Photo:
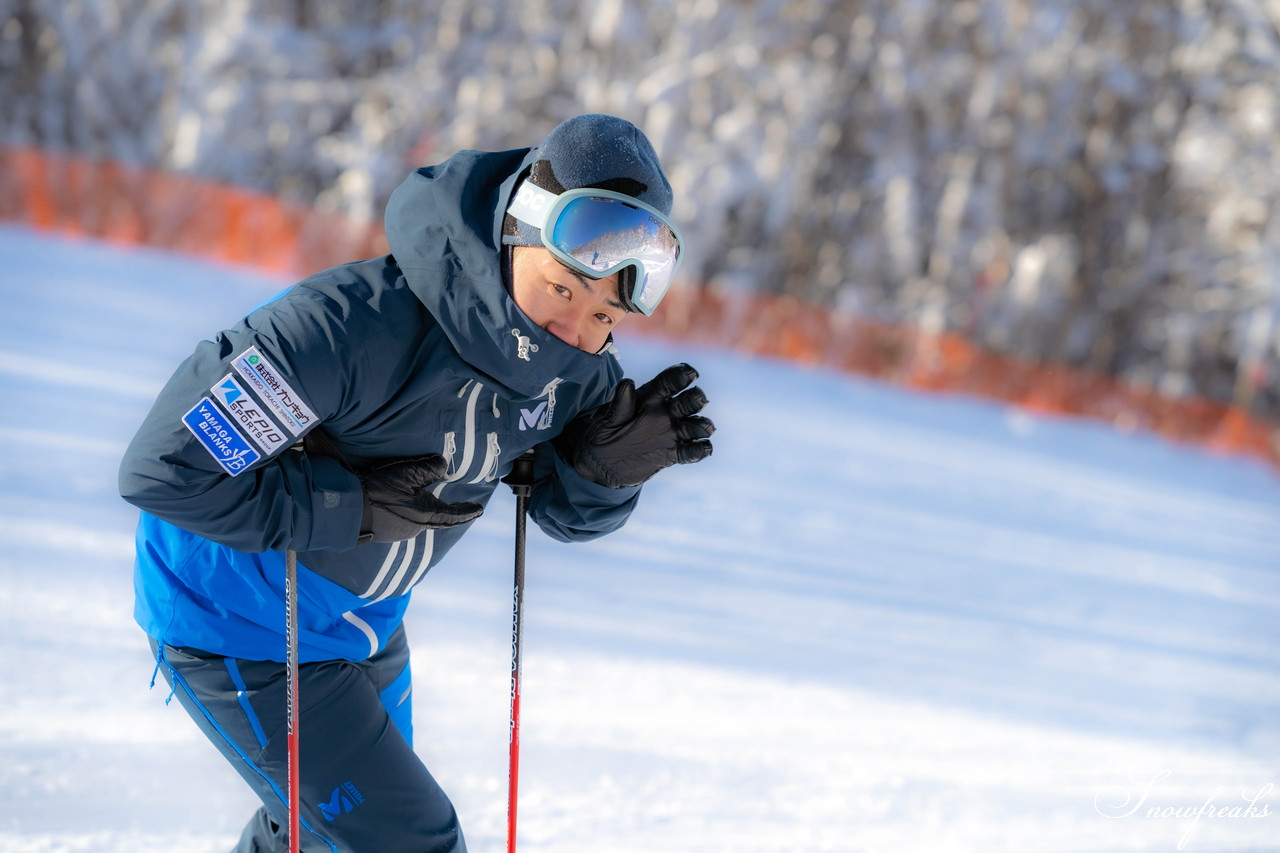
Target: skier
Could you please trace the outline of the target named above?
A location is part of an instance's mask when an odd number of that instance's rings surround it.
[[[385,216],[390,255],[331,268],[301,282],[196,348],[165,386],[127,451],[119,475],[122,496],[142,510],[137,535],[135,618],[150,638],[158,669],[196,723],[263,801],[235,850],[285,850],[285,550],[298,553],[302,849],[378,852],[466,850],[454,807],[412,749],[409,652],[402,621],[412,590],[468,529],[516,458],[530,448],[537,454],[528,516],[558,541],[589,540],[622,527],[635,506],[642,484],[663,468],[709,457],[712,422],[699,414],[706,402],[689,365],[672,366],[638,388],[621,374],[611,331],[631,313],[652,314],[671,282],[682,249],[670,220],[672,192],[652,147],[639,128],[620,118],[590,114],[564,121],[536,148],[494,153],[461,151],[441,165],[415,170],[392,195]]]

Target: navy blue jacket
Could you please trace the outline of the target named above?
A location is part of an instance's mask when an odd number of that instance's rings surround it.
[[[301,660],[365,659],[399,626],[412,589],[469,527],[425,532],[406,542],[357,544],[364,500],[357,476],[336,459],[300,450],[302,439],[321,425],[351,468],[376,460],[440,453],[449,461],[448,476],[432,490],[444,500],[486,503],[515,458],[531,447],[538,452],[529,515],[545,532],[562,541],[586,540],[620,528],[633,508],[640,489],[610,490],[580,478],[547,444],[575,414],[609,400],[622,373],[611,347],[599,355],[581,351],[533,325],[512,300],[501,276],[501,219],[516,178],[536,154],[522,150],[501,153],[461,152],[442,165],[416,170],[392,195],[385,219],[391,254],[333,268],[310,277],[195,349],[166,385],[127,451],[120,472],[121,494],[143,511],[138,530],[136,619],[156,641],[242,658],[284,660],[283,551],[298,551]]]

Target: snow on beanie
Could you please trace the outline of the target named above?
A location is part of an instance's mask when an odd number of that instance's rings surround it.
[[[554,128],[538,148],[538,157],[525,179],[537,186],[558,194],[570,189],[587,188],[605,189],[634,197],[669,215],[673,204],[672,189],[650,142],[639,128],[624,119],[602,114],[588,114],[569,119]],[[507,214],[504,220],[502,243],[509,246],[542,246],[538,229]]]

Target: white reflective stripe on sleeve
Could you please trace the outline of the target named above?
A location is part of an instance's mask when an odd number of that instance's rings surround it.
[[[408,584],[404,588],[403,592],[408,592],[411,588],[421,581],[429,567],[433,555],[434,547],[434,538],[435,530],[429,530],[422,554],[418,561],[418,565]]]
[[[368,598],[374,594],[381,586],[385,578],[398,557],[404,545],[403,541],[398,541],[393,544],[386,557],[377,575],[369,587],[365,592],[359,595],[363,598]]]
[[[372,600],[377,602],[395,595],[400,588],[404,577],[414,563],[414,555],[417,549],[418,540],[420,535],[406,541],[405,555],[394,575],[384,591]],[[428,540],[430,538],[432,531],[426,531]]]

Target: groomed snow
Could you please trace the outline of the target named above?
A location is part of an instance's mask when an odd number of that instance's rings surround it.
[[[520,837],[522,853],[865,851],[896,853],[1280,851],[1280,476],[1259,463],[968,399],[924,396],[842,375],[623,336],[624,363],[641,380],[674,360],[699,367],[719,431],[712,460],[658,477],[626,530],[593,544],[565,546],[531,535],[527,603]],[[148,690],[154,664],[131,616],[132,510],[115,496],[117,459],[163,381],[194,344],[290,282],[180,257],[0,227],[4,311],[0,322],[0,601],[6,624],[0,639],[0,849],[20,853],[59,851],[205,853],[229,849],[255,802],[162,687]],[[513,499],[500,493],[466,542],[418,588],[410,614],[418,750],[456,802],[473,852],[503,849]]]

